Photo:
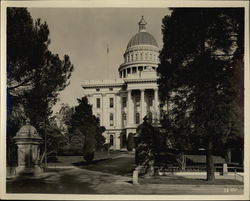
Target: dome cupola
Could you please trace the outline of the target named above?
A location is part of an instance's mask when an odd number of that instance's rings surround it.
[[[142,17],[139,23],[138,22],[139,28],[139,29],[138,33],[133,36],[130,40],[127,46],[127,49],[133,46],[140,45],[151,45],[157,47],[158,47],[158,45],[155,39],[151,34],[146,31],[146,26],[147,22],[145,21],[143,15]]]
[[[121,78],[128,78],[129,73],[130,74],[139,74],[143,71],[148,71],[150,70],[155,72],[159,62],[159,48],[156,40],[152,34],[148,33],[146,27],[147,23],[144,18],[143,15],[142,17],[138,24],[139,26],[139,30],[129,41],[125,52],[123,56],[124,56],[124,63],[120,65],[119,69],[120,77]]]

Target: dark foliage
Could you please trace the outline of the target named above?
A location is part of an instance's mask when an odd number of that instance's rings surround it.
[[[105,128],[100,126],[99,121],[99,120],[92,112],[92,107],[88,102],[88,101],[87,97],[82,97],[84,98],[78,99],[78,104],[75,108],[70,120],[69,136],[70,138],[71,146],[75,146],[77,150],[82,150],[83,156],[88,155],[93,153],[94,151],[102,149],[105,141],[105,139],[102,135],[102,134],[105,130]],[[74,142],[71,140],[76,139]]]
[[[48,47],[50,43],[48,26],[45,21],[43,24],[39,18],[34,22],[26,8],[7,8],[7,113],[7,141],[8,153],[12,152],[13,146],[12,138],[23,124],[25,120],[28,116],[31,120],[32,125],[36,127],[40,135],[44,138],[45,130],[45,122],[48,122],[49,117],[52,113],[51,107],[56,103],[59,91],[63,90],[69,83],[68,81],[73,70],[73,65],[71,64],[69,56],[65,55],[63,59],[60,59],[58,55],[48,50]],[[8,161],[13,160],[9,156]]]
[[[88,152],[90,153],[86,153],[84,156],[84,159],[88,162],[89,162],[93,161],[94,157],[94,152]]]
[[[234,141],[235,146],[240,146],[238,138],[243,138],[243,101],[244,97],[243,88],[243,74],[244,70],[243,66],[244,38],[244,10],[240,8],[177,8],[172,10],[171,16],[166,16],[163,20],[163,26],[162,28],[164,45],[160,55],[160,63],[158,70],[160,77],[158,81],[161,101],[168,106],[164,113],[162,124],[167,130],[168,136],[174,142],[175,148],[182,149],[191,149],[202,147],[207,150],[207,160],[208,180],[214,180],[214,173],[212,153],[214,150],[225,149]]]

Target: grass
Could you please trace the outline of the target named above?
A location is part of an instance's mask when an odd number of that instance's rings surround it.
[[[77,163],[80,163],[85,162],[83,156],[56,156],[57,160],[58,161],[50,161],[49,160],[48,165],[63,166],[69,166],[73,165]],[[98,160],[97,161],[106,159],[114,157],[120,155],[125,152],[115,151],[110,151],[110,153],[103,151],[105,152],[95,152],[94,160]]]

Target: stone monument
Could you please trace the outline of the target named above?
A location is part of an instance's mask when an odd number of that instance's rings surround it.
[[[18,165],[16,168],[16,174],[31,174],[35,176],[37,176],[42,173],[42,170],[38,163],[39,161],[40,150],[39,146],[42,140],[42,139],[38,134],[36,128],[31,125],[29,119],[27,119],[25,125],[21,127],[14,138],[15,141],[18,148]]]

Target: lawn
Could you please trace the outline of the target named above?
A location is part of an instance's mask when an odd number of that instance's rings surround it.
[[[76,164],[76,163],[85,162],[83,156],[56,156],[56,161],[54,157],[50,159],[49,157],[48,160],[48,165],[51,166],[70,166]],[[115,151],[110,151],[110,153],[106,152],[95,152],[94,161],[95,161],[112,158],[120,155],[125,152]],[[54,160],[51,160],[52,159]]]

